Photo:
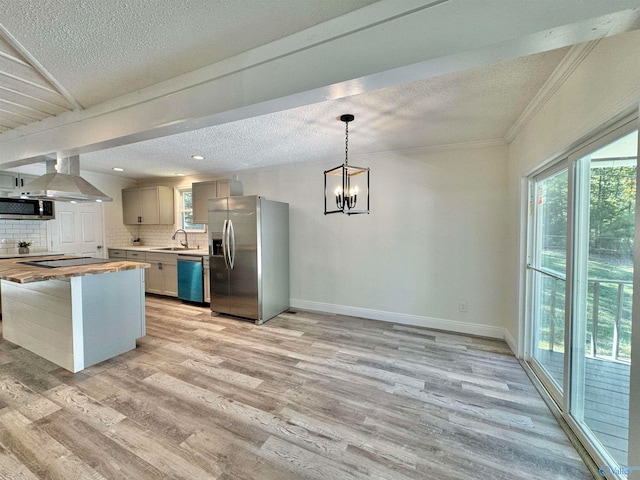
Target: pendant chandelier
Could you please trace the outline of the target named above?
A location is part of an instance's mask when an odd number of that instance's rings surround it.
[[[324,172],[324,214],[343,213],[348,215],[369,213],[369,168],[363,168],[348,165],[348,124],[355,119],[354,115],[349,114],[345,114],[340,117],[341,122],[345,122],[345,159],[344,164]],[[335,210],[333,205],[335,201]]]

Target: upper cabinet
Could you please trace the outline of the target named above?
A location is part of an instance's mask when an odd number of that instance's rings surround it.
[[[193,183],[192,190],[193,224],[208,224],[208,210],[207,201],[211,198],[234,196],[243,195],[243,187],[240,181],[228,179],[221,179],[221,180]]]
[[[0,172],[0,197],[5,197],[12,193],[16,189],[25,185],[38,176],[34,175],[28,175],[20,174],[12,172]]]
[[[174,203],[174,188],[165,186],[146,186],[122,189],[123,221],[124,224],[175,224]]]

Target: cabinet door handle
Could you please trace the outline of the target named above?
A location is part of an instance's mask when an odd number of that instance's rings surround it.
[[[21,187],[24,187],[24,179],[22,178],[20,179]]]
[[[141,221],[141,216],[138,216],[137,219],[138,219],[138,223],[141,223],[142,219]]]
[[[158,267],[160,271],[161,270],[163,269],[163,265],[162,263],[158,263]]]
[[[15,186],[18,187],[18,177],[16,177],[15,180]]]

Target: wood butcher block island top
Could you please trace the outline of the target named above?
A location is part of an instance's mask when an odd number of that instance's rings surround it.
[[[0,261],[0,287],[2,298],[2,334],[5,339],[30,351],[72,372],[77,372],[85,368],[136,348],[136,340],[145,335],[145,270],[150,264],[128,261],[113,261],[84,257],[58,255],[44,257],[34,260],[15,258]]]
[[[150,264],[142,262],[126,261],[110,261],[106,263],[64,267],[48,268],[26,264],[24,263],[30,259],[20,258],[12,258],[8,259],[0,260],[0,279],[10,281],[16,283],[27,283],[89,275],[123,271],[128,270],[149,268]],[[64,259],[73,257],[58,255],[56,256],[47,256],[46,260]]]

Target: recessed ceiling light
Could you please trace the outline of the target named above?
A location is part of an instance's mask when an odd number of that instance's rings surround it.
[[[175,173],[176,176],[185,176],[185,174],[183,173]]]
[[[191,158],[197,160],[204,160],[205,157],[203,155],[195,154],[197,155],[192,155]]]
[[[124,169],[119,167],[113,167],[112,170],[115,171],[120,172],[124,171]]]

